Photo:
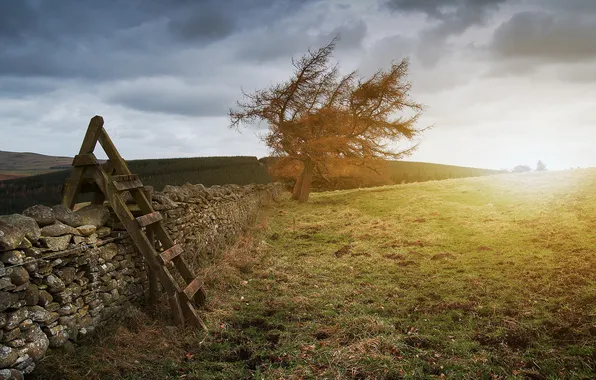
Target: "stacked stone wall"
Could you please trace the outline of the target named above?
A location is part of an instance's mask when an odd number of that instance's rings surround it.
[[[18,214],[0,216],[0,379],[9,378],[19,379],[33,370],[48,348],[71,344],[117,314],[126,304],[143,302],[148,292],[147,270],[142,257],[127,234],[105,206],[89,205],[74,211],[59,205],[52,207],[38,205],[29,208]],[[181,187],[167,186],[163,192],[151,192],[154,208],[162,213],[168,230],[175,241],[184,247],[187,261],[196,267],[204,264],[203,258],[213,255],[233,242],[254,220],[260,208],[280,196],[284,190],[280,184],[239,186],[231,185],[209,187],[188,184]]]

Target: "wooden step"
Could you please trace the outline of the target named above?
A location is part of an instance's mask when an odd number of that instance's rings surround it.
[[[155,212],[137,217],[136,219],[138,223],[141,228],[158,222],[162,220],[163,218],[160,212],[156,211]]]
[[[74,157],[73,161],[72,166],[77,167],[98,165],[99,164],[97,160],[94,155],[92,153],[88,154],[79,154]]]
[[[203,287],[203,281],[200,280],[197,276],[192,282],[188,284],[186,288],[184,289],[184,293],[188,299],[188,300],[192,300],[192,299],[197,292]]]
[[[159,257],[163,265],[165,265],[172,261],[172,260],[183,252],[183,250],[181,246],[177,244],[159,254]]]
[[[115,175],[111,177],[111,179],[115,189],[121,192],[144,187],[138,176],[132,174],[130,175]]]
[[[197,326],[202,328],[206,331],[208,330],[207,327],[190,301],[187,301],[183,303],[185,308],[187,311],[186,316],[190,323]]]

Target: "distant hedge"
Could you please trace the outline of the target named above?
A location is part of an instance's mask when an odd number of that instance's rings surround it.
[[[274,165],[276,159],[268,157],[259,160],[255,157],[245,156],[235,157],[210,157],[132,160],[127,162],[131,171],[140,176],[144,184],[153,186],[158,192],[166,185],[182,185],[186,183],[201,183],[207,186],[230,184],[243,185],[253,183],[261,184],[276,181],[286,181],[290,187],[299,171],[299,166],[286,171],[281,175],[271,176],[268,169]],[[403,161],[389,161],[380,168],[378,173],[362,168],[354,170],[345,170],[326,181],[319,178],[314,178],[313,189],[321,191],[385,185],[487,175],[500,173],[501,171],[427,163]],[[54,205],[60,202],[62,189],[70,174],[70,169],[45,174],[0,181],[0,214],[19,212],[34,204]],[[90,200],[89,196],[82,196],[79,201]]]
[[[126,162],[132,172],[139,175],[145,185],[150,185],[159,191],[166,185],[182,185],[186,183],[201,183],[207,186],[227,184],[234,184],[243,185],[253,183],[268,183],[272,181],[264,163],[258,161],[256,157],[240,156],[236,157],[211,157],[133,160]],[[8,180],[0,181],[0,214],[15,213],[35,204],[54,205],[60,202],[61,198],[62,187],[70,175],[70,169],[45,174]],[[81,201],[90,199],[83,196]]]

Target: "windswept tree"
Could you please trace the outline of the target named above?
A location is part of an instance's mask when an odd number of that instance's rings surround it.
[[[543,162],[540,159],[537,163],[536,167],[536,171],[546,171],[547,169],[547,165]]]
[[[308,200],[314,173],[324,178],[330,164],[336,165],[339,159],[345,164],[373,167],[375,162],[388,159],[399,159],[412,153],[418,144],[402,149],[397,149],[391,146],[403,139],[411,140],[427,128],[418,129],[414,126],[424,107],[411,100],[409,94],[411,85],[406,79],[408,68],[408,59],[393,64],[387,69],[378,71],[368,78],[360,78],[355,71],[340,76],[338,64],[331,62],[338,36],[328,44],[316,50],[309,50],[307,54],[297,60],[292,59],[294,72],[289,80],[251,93],[242,92],[245,98],[237,103],[237,109],[230,109],[231,128],[258,121],[267,123],[268,131],[262,137],[272,154],[284,162],[298,161],[301,165],[301,172],[294,185],[293,198],[303,202]]]

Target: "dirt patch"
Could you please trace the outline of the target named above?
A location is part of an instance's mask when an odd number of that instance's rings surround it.
[[[429,259],[434,261],[441,260],[454,259],[456,256],[454,254],[446,252],[442,252],[434,255]]]
[[[336,258],[340,258],[351,253],[351,246],[349,245],[345,245],[335,252],[334,251],[334,255]]]
[[[393,254],[387,254],[382,257],[384,257],[388,259],[394,260],[398,260],[400,261],[405,259],[405,256],[402,254],[395,253]]]

